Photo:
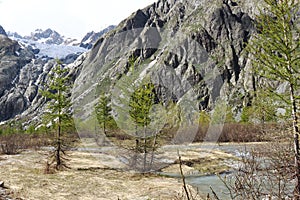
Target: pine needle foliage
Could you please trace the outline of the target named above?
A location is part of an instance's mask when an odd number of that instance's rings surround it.
[[[114,120],[111,111],[112,113],[111,103],[110,105],[111,100],[109,96],[104,94],[102,94],[99,99],[99,101],[97,105],[95,107],[96,116],[99,124],[102,129],[104,134],[107,135],[108,129],[109,128],[111,128],[113,121]]]
[[[254,67],[254,71],[259,77],[276,82],[275,86],[279,84],[287,84],[287,89],[284,91],[279,91],[274,88],[274,84],[264,88],[266,90],[270,92],[276,98],[282,101],[288,106],[292,106],[295,113],[291,114],[294,121],[299,105],[299,96],[296,92],[300,85],[300,44],[299,37],[300,35],[298,13],[300,7],[298,0],[264,0],[265,5],[263,10],[257,18],[257,28],[258,32],[249,43],[247,47],[250,53],[253,57],[252,62]]]
[[[47,161],[48,165],[52,166],[57,170],[63,169],[68,167],[66,163],[67,159],[65,158],[66,154],[65,150],[66,144],[64,139],[68,131],[73,124],[73,120],[71,110],[71,106],[70,91],[71,87],[68,75],[69,70],[67,68],[63,68],[61,62],[57,60],[56,66],[52,70],[47,83],[42,91],[42,95],[48,100],[47,110],[44,116],[46,123],[51,124],[53,129],[55,130],[54,145],[54,151],[50,153],[49,161]]]
[[[282,102],[286,103],[286,110],[291,110],[292,127],[295,140],[294,148],[295,154],[295,182],[294,199],[300,199],[300,174],[299,135],[299,129],[298,118],[300,101],[299,103],[300,69],[300,43],[299,39],[300,35],[299,24],[299,12],[300,8],[298,0],[264,0],[264,10],[261,10],[259,16],[257,16],[257,28],[258,32],[250,42],[248,46],[248,50],[253,58],[254,70],[259,77],[273,82],[275,87],[265,87],[264,89],[268,91]],[[284,89],[279,90],[278,85],[287,85]]]

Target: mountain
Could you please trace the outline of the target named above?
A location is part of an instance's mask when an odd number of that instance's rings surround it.
[[[212,1],[200,0],[159,0],[155,3],[135,12],[116,27],[99,38],[89,51],[80,55],[75,61],[66,66],[71,69],[70,75],[74,83],[72,94],[76,113],[80,120],[86,120],[92,112],[95,99],[101,92],[105,91],[112,94],[113,107],[115,116],[120,118],[123,112],[128,112],[128,99],[136,87],[144,81],[150,81],[154,84],[157,100],[166,106],[171,102],[177,105],[186,116],[182,116],[189,121],[193,120],[191,116],[201,109],[211,110],[219,100],[228,100],[237,113],[248,102],[253,88],[254,80],[250,72],[251,63],[244,48],[252,35],[256,31],[253,24],[258,7],[256,1],[235,1],[217,0]],[[0,121],[8,120],[17,116],[23,118],[39,117],[43,109],[44,101],[39,93],[39,89],[46,80],[49,72],[55,63],[52,59],[47,60],[35,57],[29,46],[23,45],[5,37],[5,43],[1,43],[0,49],[7,49],[0,52],[0,60],[5,62],[0,63],[1,84],[0,103],[1,108]],[[51,41],[60,42],[55,32],[47,31],[47,35],[38,30],[32,40],[42,41],[46,42],[44,36],[51,36]],[[87,41],[95,33],[92,33],[83,41]]]
[[[99,32],[95,32],[93,31],[86,34],[81,41],[79,46],[87,49],[91,49],[92,47],[101,36],[115,28],[115,26],[113,25],[112,25],[108,26],[108,27],[104,29]]]
[[[56,42],[60,41],[56,32],[47,30],[49,31],[37,31],[29,37],[23,37],[16,33],[8,33],[8,35],[0,35],[0,108],[0,122],[11,119],[18,115],[28,118],[34,118],[38,112],[41,112],[46,99],[41,98],[39,91],[45,82],[51,70],[56,63],[56,58],[60,58],[64,65],[75,62],[74,61],[88,50],[75,46],[69,46],[62,44],[59,45],[51,43],[50,41]],[[4,28],[2,32],[5,33]]]
[[[216,0],[212,1],[198,0],[160,0],[155,3],[143,9],[137,11],[119,24],[115,29],[99,39],[88,54],[82,65],[81,72],[74,82],[73,94],[75,108],[78,112],[80,120],[85,120],[90,116],[93,109],[94,96],[104,91],[111,93],[115,115],[120,119],[130,112],[129,102],[130,96],[137,86],[144,81],[151,81],[155,86],[155,92],[159,102],[166,106],[172,102],[182,109],[182,119],[192,122],[199,110],[212,110],[219,101],[226,100],[233,106],[236,113],[240,112],[241,108],[249,101],[250,95],[253,90],[253,78],[250,73],[250,62],[245,51],[245,46],[255,31],[253,23],[256,5],[256,1],[236,3],[238,2]]]
[[[44,32],[42,29],[38,29],[31,33],[31,36],[25,36],[24,39],[26,39],[38,42],[44,44],[54,44],[59,45],[64,44],[64,37],[62,36],[57,32],[53,30],[50,29],[46,29]]]
[[[38,57],[47,58],[58,58],[62,60],[66,60],[68,64],[74,61],[81,53],[85,52],[92,47],[97,40],[104,34],[112,29],[116,26],[110,26],[98,32],[90,32],[86,34],[84,38],[80,42],[76,39],[70,38],[66,38],[66,37],[51,29],[41,30],[43,29],[37,29],[33,32],[32,32],[30,36],[22,36],[15,32],[8,32],[7,36],[14,40],[18,41],[28,48],[32,50]],[[3,29],[4,33],[6,34]]]
[[[41,44],[56,45],[78,45],[79,43],[76,39],[68,38],[67,38],[64,36],[63,36],[54,30],[53,30],[49,28],[45,30],[39,29],[37,29],[28,36],[22,36],[15,32],[8,32],[8,36],[15,39],[20,39],[24,40],[33,41]]]
[[[68,38],[49,28],[45,30],[39,29],[37,29],[28,36],[22,36],[16,32],[10,32],[6,33],[2,27],[0,27],[0,34],[3,34],[13,39],[20,41],[28,41],[37,43],[41,44],[54,45],[75,46],[78,46],[86,49],[90,49],[97,40],[103,35],[116,27],[113,25],[111,25],[106,28],[98,32],[94,32],[94,31],[87,33],[80,42],[78,39],[72,38]]]
[[[87,50],[78,46],[79,44],[76,39],[66,38],[55,31],[50,29],[44,30],[38,29],[32,32],[30,36],[22,36],[17,33],[13,32],[8,32],[8,37],[19,42],[24,46],[31,50],[35,54],[37,58],[42,58],[49,59],[58,58],[62,60],[67,59],[69,63],[73,62],[78,56]]]
[[[0,50],[0,107],[2,108],[0,112],[0,122],[3,121],[8,120],[17,116],[29,119],[31,115],[32,118],[36,117],[38,112],[42,112],[45,101],[41,96],[39,91],[46,80],[52,68],[56,63],[55,59],[58,58],[66,65],[71,68],[71,74],[77,74],[77,67],[86,54],[87,48],[78,47],[80,43],[77,40],[66,38],[55,31],[50,29],[44,30],[38,29],[29,36],[22,36],[17,33],[8,32],[8,35],[0,25],[0,35],[1,39]],[[91,34],[83,40],[90,48],[97,39],[97,35],[102,35],[114,27],[111,26],[98,33]],[[73,77],[77,77],[74,75],[69,75]]]

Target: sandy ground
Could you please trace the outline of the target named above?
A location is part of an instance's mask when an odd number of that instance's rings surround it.
[[[0,155],[0,181],[3,180],[10,190],[13,197],[29,200],[47,200],[51,199],[60,200],[119,200],[144,200],[155,199],[164,200],[179,199],[176,197],[181,196],[182,186],[180,180],[157,175],[143,175],[126,170],[124,170],[124,164],[117,160],[115,156],[107,152],[97,153],[74,151],[69,152],[69,165],[71,169],[52,174],[44,174],[44,170],[47,157],[47,151],[42,151],[27,150],[17,155]],[[229,167],[223,164],[226,160],[233,159],[233,156],[219,151],[209,152],[198,149],[188,149],[181,151],[182,161],[193,160],[193,166],[184,165],[183,168],[185,174],[200,174],[217,172],[225,170]],[[178,159],[176,148],[170,147],[161,151],[161,155],[175,162],[161,171],[169,173],[179,173],[179,167],[175,160]],[[214,171],[208,171],[204,169],[214,169],[210,166],[216,166]]]

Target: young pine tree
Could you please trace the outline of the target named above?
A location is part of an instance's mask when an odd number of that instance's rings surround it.
[[[298,145],[299,129],[297,114],[299,111],[299,97],[296,92],[299,88],[300,84],[300,45],[299,41],[300,33],[298,17],[299,8],[300,8],[298,0],[264,0],[264,11],[261,11],[259,16],[257,16],[257,26],[258,32],[248,46],[249,50],[253,57],[253,63],[255,67],[255,72],[259,74],[260,77],[283,84],[287,84],[287,91],[279,92],[274,87],[269,90],[290,107],[291,113],[292,124],[295,141],[295,156],[296,174],[295,199],[300,199],[300,179],[299,156],[299,149]]]
[[[62,169],[68,167],[66,164],[65,153],[64,148],[65,146],[63,137],[67,130],[72,124],[71,105],[70,95],[70,91],[71,85],[69,84],[68,73],[68,68],[63,68],[61,63],[58,60],[56,66],[52,70],[49,76],[48,85],[46,85],[42,92],[42,95],[49,100],[48,103],[47,111],[45,114],[45,120],[53,126],[55,130],[55,140],[54,144],[55,150],[51,153],[49,165],[53,165],[56,170]]]
[[[111,101],[109,96],[103,94],[103,95],[100,96],[98,104],[95,107],[96,116],[99,124],[102,129],[104,134],[107,135],[109,126],[113,125],[112,124],[113,118],[112,113],[111,115],[112,109],[110,104],[110,100]]]
[[[154,89],[154,85],[152,83],[148,83],[142,85],[136,89],[133,93],[130,98],[129,105],[130,108],[129,113],[135,124],[136,128],[136,149],[139,149],[141,147],[143,154],[144,152],[143,166],[143,170],[146,170],[147,150],[148,145],[147,144],[147,138],[149,137],[147,134],[147,127],[150,123],[151,121],[150,114],[150,110],[154,103],[155,97]],[[143,132],[142,134],[144,135],[140,135],[137,133],[138,127],[142,127]],[[140,139],[144,140],[143,141],[143,144],[138,144],[140,143]]]

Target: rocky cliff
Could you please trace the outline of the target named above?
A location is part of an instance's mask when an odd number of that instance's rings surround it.
[[[198,0],[160,0],[155,3],[141,10],[137,11],[123,21],[111,32],[98,40],[83,62],[81,72],[75,83],[73,94],[78,110],[87,112],[92,110],[93,97],[98,95],[99,91],[107,91],[112,94],[113,104],[115,111],[122,107],[122,111],[128,112],[128,99],[135,88],[145,80],[151,81],[155,86],[155,90],[159,101],[166,105],[170,102],[178,104],[187,113],[195,113],[202,109],[211,110],[218,100],[225,100],[235,105],[235,109],[239,110],[246,102],[253,85],[249,67],[249,61],[244,49],[254,31],[253,20],[256,10],[255,2],[232,1],[216,0],[212,1]],[[80,119],[91,114],[80,112]]]
[[[115,111],[122,107],[126,109],[126,102],[134,89],[144,81],[149,80],[154,84],[158,100],[166,105],[170,102],[186,105],[196,112],[200,109],[212,109],[216,101],[223,99],[235,105],[238,110],[247,100],[248,94],[252,89],[252,78],[249,70],[250,64],[244,49],[254,31],[253,21],[257,6],[256,2],[216,0],[211,1],[201,0],[159,0],[155,3],[135,12],[112,30],[100,38],[88,53],[80,56],[78,60],[68,66],[73,69],[72,74],[74,82],[73,95],[75,110],[80,114],[80,118],[88,117],[93,110],[92,106],[100,92],[104,91],[112,93]],[[41,82],[45,80],[49,71],[53,65],[52,61],[35,60],[31,53],[17,43],[2,36],[1,49],[1,81],[0,100],[1,110],[0,121],[12,118],[18,114],[22,116],[27,116],[38,111],[41,105],[38,89]],[[17,87],[13,87],[17,83]]]
[[[5,120],[15,116],[16,114],[21,112],[26,109],[26,103],[24,100],[24,92],[17,91],[20,89],[14,87],[16,83],[22,67],[29,63],[34,57],[33,53],[21,47],[18,42],[14,41],[3,35],[0,35],[0,55],[1,59],[0,64],[0,108],[1,106],[0,115],[0,120]],[[9,95],[11,92],[11,90],[15,90],[15,95]],[[26,90],[26,87],[23,89]]]

